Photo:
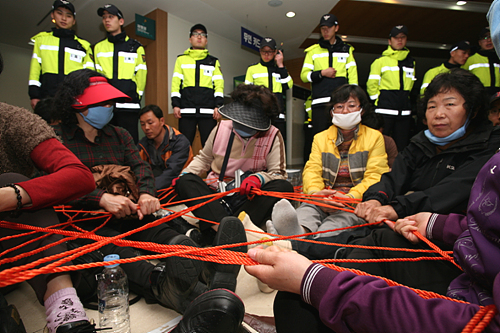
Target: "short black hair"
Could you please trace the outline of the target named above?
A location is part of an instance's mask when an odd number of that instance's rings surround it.
[[[362,118],[373,112],[372,109],[372,105],[366,93],[362,88],[357,85],[349,84],[344,84],[333,91],[330,102],[328,103],[325,111],[330,115],[330,112],[335,104],[347,102],[350,96],[356,97],[359,101],[360,105],[364,112],[363,113]]]
[[[442,73],[436,76],[427,87],[419,103],[419,110],[420,116],[426,117],[425,116],[428,101],[433,97],[441,93],[449,92],[451,90],[455,90],[465,99],[464,107],[468,116],[471,112],[473,116],[470,123],[471,125],[486,120],[489,108],[488,103],[488,96],[483,85],[477,76],[463,69],[455,68],[448,73]]]
[[[152,104],[148,104],[150,105],[147,105],[140,110],[138,115],[139,117],[146,113],[150,111],[152,111],[155,116],[159,119],[164,117],[164,116],[163,112],[159,106]]]

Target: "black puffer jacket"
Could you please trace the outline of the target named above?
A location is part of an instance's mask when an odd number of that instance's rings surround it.
[[[465,212],[471,188],[479,171],[483,166],[500,147],[500,128],[495,128],[488,122],[483,122],[475,127],[464,139],[457,142],[442,152],[438,153],[435,146],[425,136],[423,131],[412,138],[410,143],[396,158],[391,171],[383,175],[379,183],[373,185],[364,193],[363,201],[375,199],[385,205],[390,204],[401,218],[421,212],[433,212],[443,214]]]

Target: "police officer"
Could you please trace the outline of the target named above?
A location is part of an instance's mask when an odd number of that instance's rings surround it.
[[[268,88],[276,95],[280,109],[279,119],[273,120],[273,125],[279,129],[283,137],[286,138],[286,131],[284,95],[287,89],[292,88],[293,84],[293,81],[283,63],[284,59],[282,50],[277,50],[276,41],[270,37],[264,37],[260,44],[260,54],[261,58],[259,63],[250,65],[247,69],[245,80],[245,84],[249,84],[262,85]]]
[[[202,147],[203,146],[211,131],[221,117],[217,109],[223,105],[223,96],[224,82],[218,59],[210,55],[206,47],[208,42],[207,37],[207,31],[204,25],[200,24],[195,24],[190,30],[189,41],[192,46],[176,59],[172,81],[171,100],[175,118],[179,118],[179,129],[189,140],[192,145],[196,132],[196,127],[198,127],[200,134]]]
[[[301,78],[303,82],[310,82],[312,91],[312,122],[314,134],[327,129],[331,123],[331,117],[329,111],[324,109],[330,100],[330,97],[335,88],[347,83],[352,84],[358,84],[358,79],[357,68],[353,53],[354,48],[350,45],[343,42],[341,38],[335,35],[339,28],[337,17],[332,14],[326,14],[321,17],[320,24],[321,37],[318,43],[311,46],[305,50],[306,55],[301,72]]]
[[[407,27],[403,25],[399,25],[392,28],[389,35],[388,48],[383,52],[381,57],[377,58],[372,64],[367,82],[367,91],[370,97],[374,102],[376,107],[375,112],[382,114],[385,124],[383,134],[392,137],[396,143],[400,152],[408,143],[411,135],[410,132],[412,119],[411,114],[411,105],[409,96],[414,84],[415,79],[415,60],[409,55],[410,51],[406,47],[408,31]]]
[[[467,41],[460,41],[452,46],[450,50],[450,58],[439,66],[430,69],[425,73],[423,81],[420,92],[422,96],[424,93],[426,88],[430,83],[438,74],[450,72],[451,68],[458,68],[464,65],[467,60],[469,56],[470,48],[470,43]]]
[[[134,39],[129,38],[123,30],[124,18],[122,12],[115,6],[111,4],[107,4],[97,10],[98,15],[101,16],[104,27],[108,34],[106,38],[96,44],[94,49],[96,66],[97,71],[105,75],[109,80],[112,85],[130,97],[131,101],[127,103],[116,103],[112,123],[116,126],[124,127],[132,136],[137,145],[138,139],[138,114],[140,110],[140,101],[143,95],[146,84],[147,74],[147,69],[144,49],[140,42]]]
[[[500,61],[498,56],[495,51],[490,32],[490,28],[486,27],[480,31],[478,43],[480,48],[478,52],[468,58],[463,68],[471,72],[477,76],[486,88],[489,95],[492,95],[500,90],[500,75],[499,71],[500,65]]]
[[[56,24],[52,31],[39,33],[31,38],[34,46],[29,75],[29,94],[31,101],[31,105],[33,109],[40,100],[47,97],[53,97],[65,76],[73,71],[85,68],[94,69],[93,53],[89,42],[78,37],[72,29],[76,22],[76,13],[73,4],[65,0],[57,0],[53,3],[51,15],[52,21]]]

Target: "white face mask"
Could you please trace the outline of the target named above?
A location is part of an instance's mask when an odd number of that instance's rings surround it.
[[[362,108],[358,111],[352,112],[344,114],[341,114],[333,113],[332,118],[332,122],[335,126],[344,130],[350,130],[357,126],[361,121],[361,116]]]

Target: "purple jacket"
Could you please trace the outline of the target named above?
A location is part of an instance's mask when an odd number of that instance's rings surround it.
[[[301,292],[304,301],[316,307],[323,322],[336,332],[460,332],[479,309],[479,305],[495,304],[500,310],[500,154],[495,154],[484,166],[479,173],[471,191],[467,216],[457,214],[445,215],[434,214],[430,219],[427,233],[429,238],[441,240],[449,244],[454,244],[454,258],[464,270],[464,274],[453,280],[449,287],[448,296],[473,303],[464,304],[441,299],[425,300],[406,287],[390,287],[383,281],[374,277],[358,276],[349,272],[340,273],[317,264],[311,264],[302,281]],[[500,315],[497,315],[485,332],[500,332]]]

